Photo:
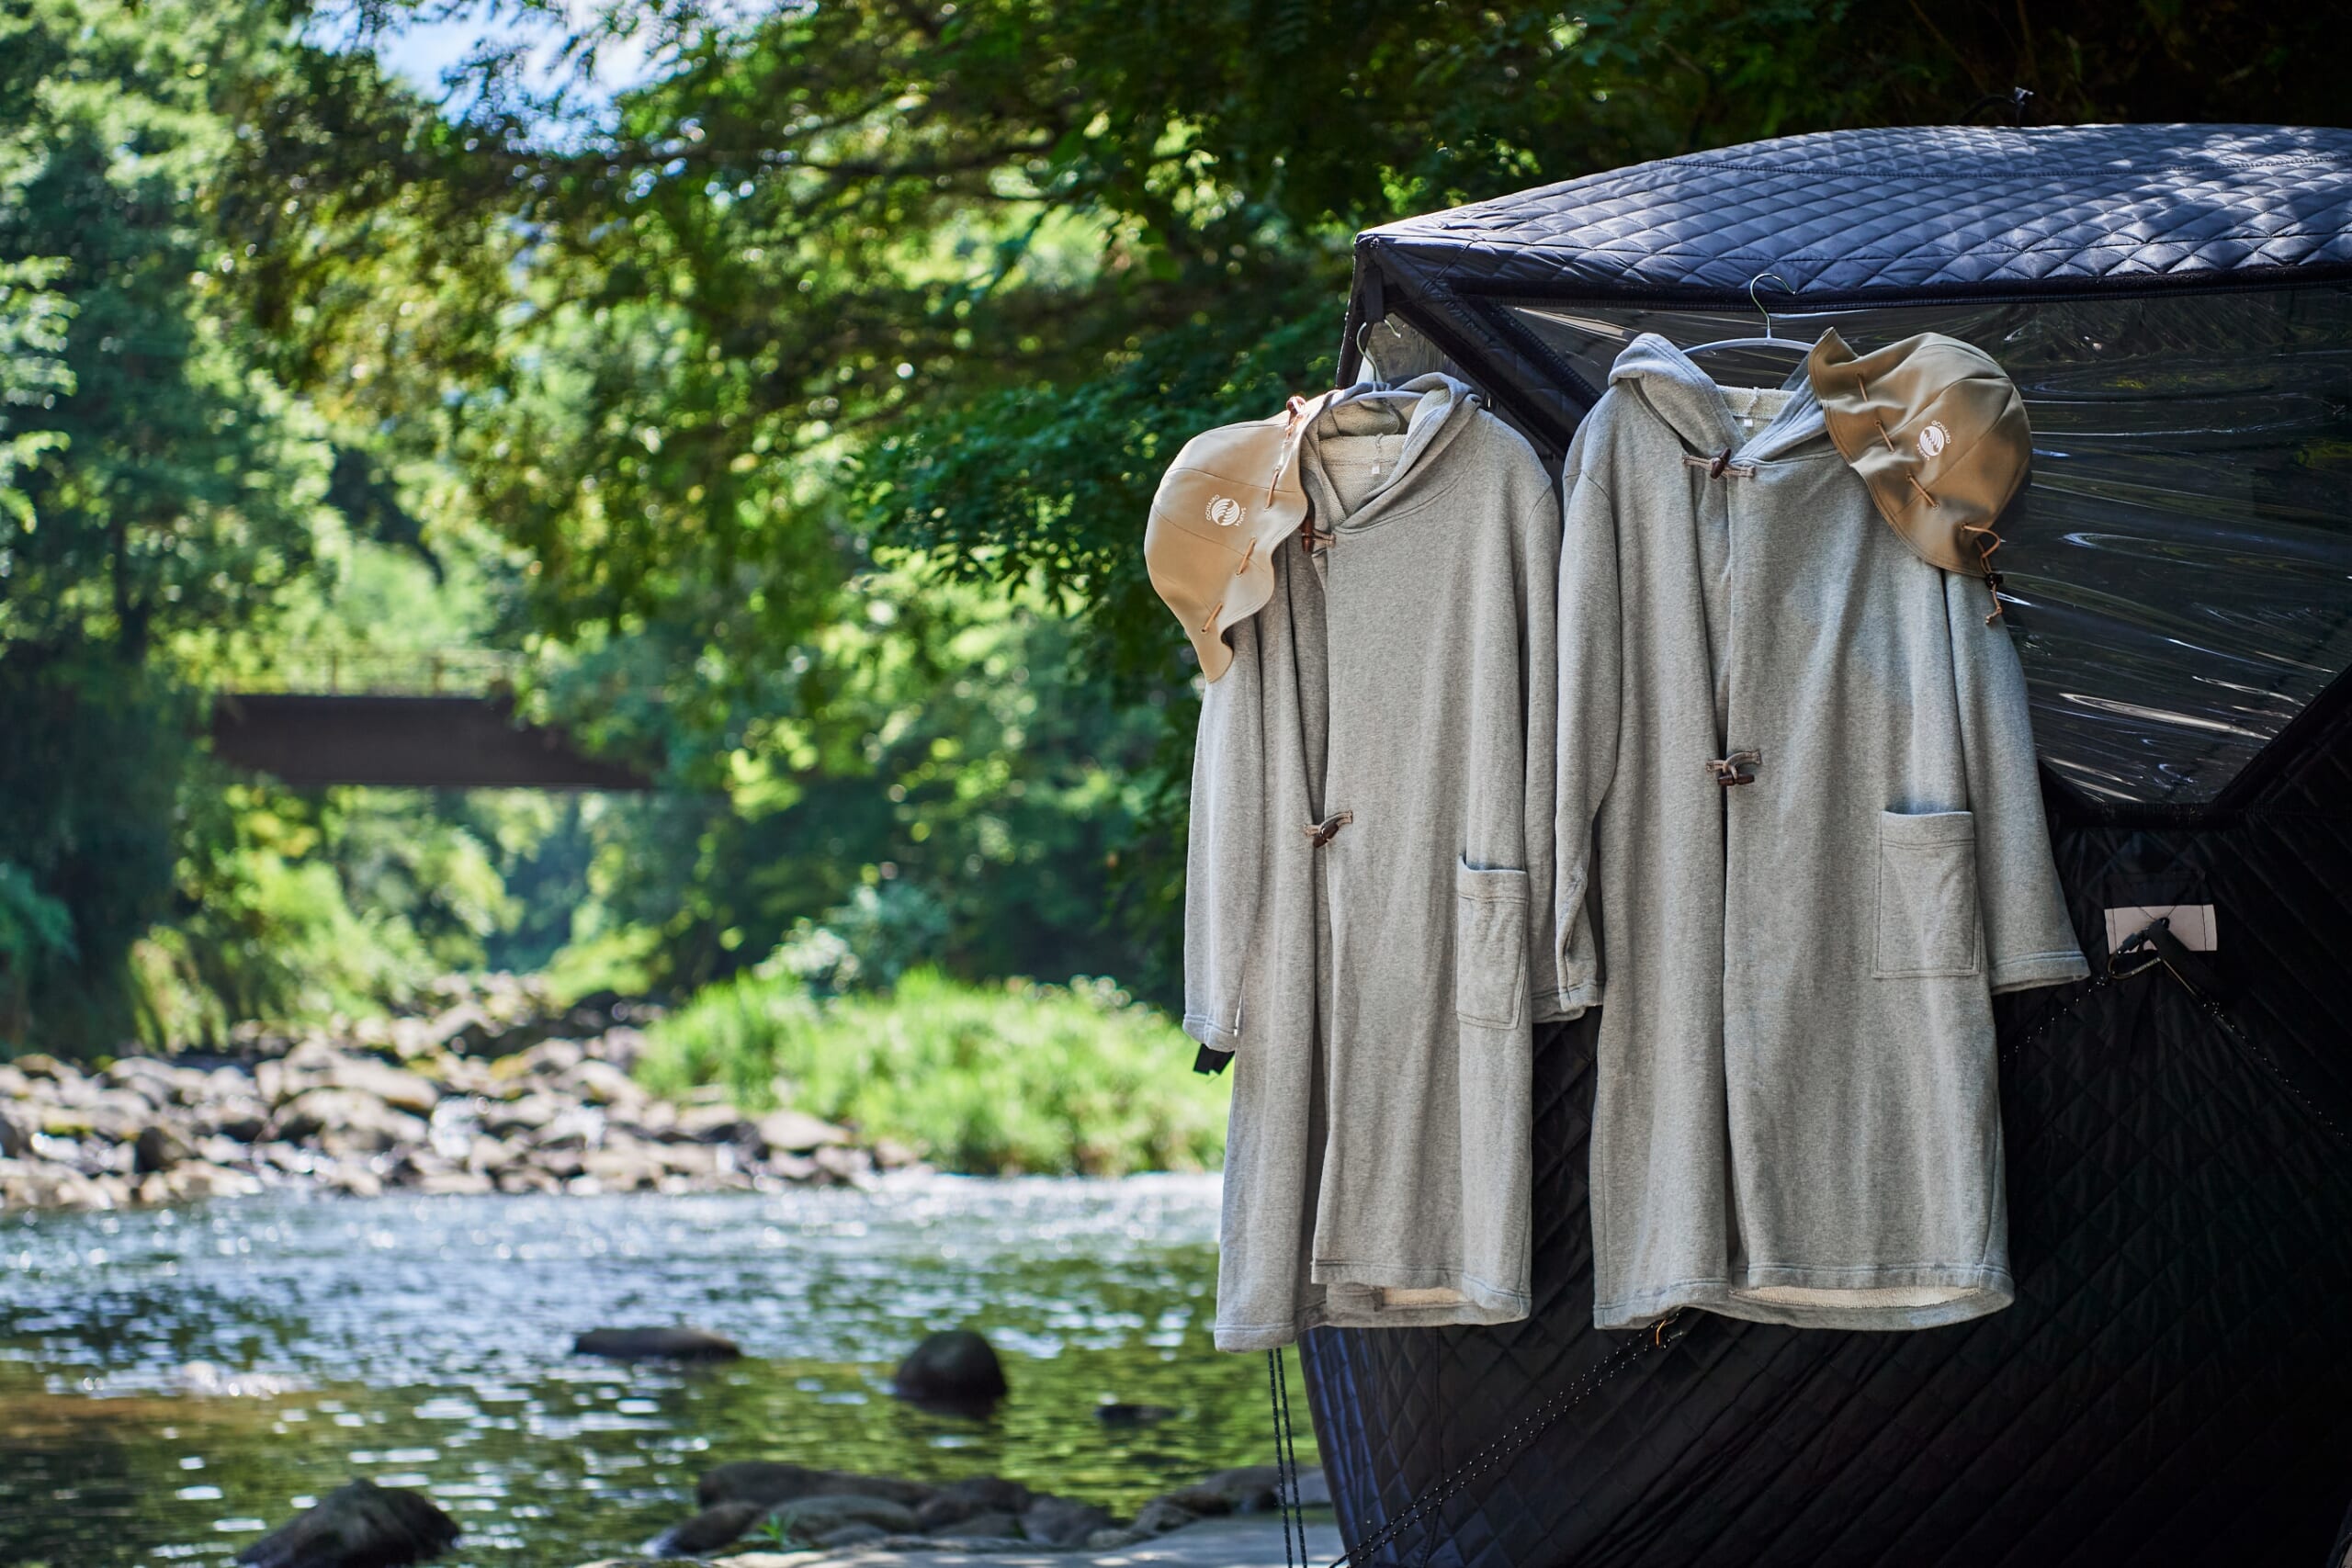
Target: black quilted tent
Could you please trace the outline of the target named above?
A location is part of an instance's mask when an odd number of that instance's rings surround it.
[[[2352,1489],[2352,133],[2300,128],[2180,127],[1883,130],[1798,137],[1675,158],[1401,222],[1360,236],[1341,378],[1356,378],[1360,336],[1385,375],[1445,363],[1556,457],[1626,340],[1645,330],[1687,344],[1758,332],[1750,283],[1782,334],[1811,338],[1831,323],[1860,348],[1932,328],[1987,347],[2021,386],[2036,434],[2035,481],[2004,526],[2009,616],[2030,683],[2056,854],[2095,979],[1999,1000],[2016,1306],[1983,1320],[1907,1335],[1802,1332],[1687,1313],[1656,1335],[1595,1332],[1584,1173],[1592,1062],[1589,1022],[1538,1043],[1536,1315],[1502,1330],[1315,1331],[1303,1348],[1317,1433],[1355,1562],[1421,1565],[1960,1565],[2336,1564]],[[2212,908],[2213,950],[2111,960],[2110,908]],[[1787,359],[1723,360],[1722,378],[1778,381]]]

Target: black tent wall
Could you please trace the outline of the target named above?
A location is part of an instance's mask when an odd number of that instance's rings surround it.
[[[2014,1565],[2335,1563],[2352,1527],[2352,486],[2334,462],[2352,433],[2352,395],[2311,366],[2352,341],[2324,310],[2296,387],[2240,389],[2245,428],[2290,429],[2288,465],[2320,489],[2270,510],[2275,548],[2233,535],[2233,561],[2112,592],[2130,552],[2075,546],[2101,487],[2066,483],[2075,448],[2042,450],[2019,553],[2055,563],[2013,605],[2034,691],[2054,851],[2086,954],[2109,966],[2105,909],[2120,903],[2212,903],[2220,951],[1998,1001],[2016,1306],[1984,1320],[1908,1335],[1805,1333],[1688,1313],[1656,1335],[1595,1332],[1584,1177],[1593,1064],[1591,1019],[1538,1043],[1536,1313],[1499,1330],[1312,1332],[1302,1348],[1316,1429],[1343,1531],[1359,1562],[1421,1565]],[[1543,333],[1529,306],[1622,326],[1678,311],[1731,321],[1760,269],[1789,285],[1774,305],[1801,313],[1969,310],[2085,299],[2216,299],[2249,290],[2341,291],[2352,276],[2352,135],[2275,128],[2157,128],[1840,132],[1669,160],[1363,235],[1343,368],[1352,377],[1360,323],[1395,317],[1556,456],[1600,379]],[[2218,502],[2180,507],[2166,536],[2160,496],[2128,502],[2177,566],[2205,531],[2239,530]],[[2109,637],[2134,701],[2084,691],[2102,678],[2049,649]],[[2263,691],[2215,675],[2230,635],[2247,631],[2274,644]],[[2035,407],[2036,431],[2064,425],[2058,393]],[[2144,714],[2141,730],[2091,723]],[[2105,620],[2082,607],[2122,597]]]

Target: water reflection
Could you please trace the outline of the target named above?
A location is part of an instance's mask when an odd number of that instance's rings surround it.
[[[1209,1469],[1260,1461],[1267,1445],[1262,1364],[1211,1350],[1216,1179],[986,1182],[936,1178],[894,1183],[873,1194],[828,1190],[771,1196],[249,1201],[176,1213],[0,1217],[0,1561],[101,1565],[227,1561],[261,1529],[355,1475],[424,1490],[468,1529],[455,1562],[559,1564],[631,1549],[683,1515],[699,1470],[726,1458],[762,1456],[944,1478],[993,1472],[1125,1508]],[[986,1331],[1006,1357],[1014,1395],[986,1423],[911,1410],[886,1395],[890,1365],[923,1331],[965,1323]],[[727,1332],[751,1359],[707,1369],[616,1366],[571,1357],[571,1336],[596,1325],[684,1322]],[[1110,1398],[1174,1406],[1179,1416],[1155,1427],[1104,1429],[1091,1410]]]

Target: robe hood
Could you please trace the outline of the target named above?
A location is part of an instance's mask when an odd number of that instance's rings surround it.
[[[1780,454],[1826,432],[1821,409],[1814,394],[1805,360],[1796,363],[1778,389],[1791,394],[1782,410],[1758,433],[1743,437],[1722,391],[1707,371],[1665,337],[1651,332],[1638,335],[1615,359],[1609,378],[1612,386],[1624,384],[1696,454],[1712,455],[1730,449],[1745,460],[1758,460]]]
[[[1321,453],[1322,441],[1354,436],[1396,434],[1402,419],[1406,442],[1392,469],[1341,522],[1349,525],[1359,525],[1405,494],[1424,490],[1424,478],[1436,471],[1438,456],[1474,423],[1473,416],[1487,400],[1465,382],[1442,372],[1429,372],[1392,387],[1350,389],[1328,404],[1312,424],[1305,447],[1305,467],[1317,477],[1326,496],[1338,493]]]

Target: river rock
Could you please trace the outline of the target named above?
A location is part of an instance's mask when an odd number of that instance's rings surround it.
[[[422,1118],[394,1109],[373,1096],[345,1089],[322,1088],[302,1091],[279,1110],[275,1120],[277,1136],[297,1142],[315,1138],[333,1152],[382,1153],[405,1145],[421,1144],[428,1137],[429,1124]]]
[[[331,1188],[351,1197],[370,1198],[379,1196],[383,1190],[382,1179],[365,1166],[348,1162],[335,1162],[321,1172],[321,1179]]]
[[[1186,1527],[1190,1523],[1200,1523],[1200,1516],[1162,1497],[1152,1497],[1131,1522],[1097,1530],[1087,1538],[1088,1551],[1114,1551]]]
[[[101,1210],[118,1207],[130,1197],[127,1189],[119,1193],[106,1181],[55,1164],[10,1161],[7,1168],[0,1168],[0,1208],[40,1208],[74,1210]]]
[[[68,1138],[94,1137],[112,1144],[133,1139],[153,1111],[141,1100],[119,1090],[102,1096],[94,1095],[79,1097],[74,1103],[47,1107],[41,1113],[41,1131],[48,1136]]]
[[[560,1077],[575,1068],[587,1058],[584,1048],[576,1041],[566,1039],[547,1039],[529,1047],[514,1066],[531,1075],[547,1077]]]
[[[1001,1514],[1013,1519],[1032,1504],[1033,1495],[1023,1483],[990,1476],[964,1479],[941,1487],[916,1509],[916,1527],[927,1534],[959,1526],[983,1515]]]
[[[926,1533],[939,1542],[1024,1541],[1019,1516],[1002,1511],[986,1511],[974,1514],[956,1523]]]
[[[439,1556],[456,1543],[461,1532],[454,1520],[419,1493],[355,1480],[327,1495],[313,1507],[240,1552],[235,1561],[251,1568],[393,1568]]]
[[[0,1103],[0,1159],[18,1159],[29,1154],[31,1132],[29,1128],[20,1124],[8,1106]]]
[[[1275,1509],[1279,1471],[1272,1465],[1241,1467],[1216,1472],[1191,1485],[1165,1495],[1164,1500],[1197,1514],[1214,1516]],[[1329,1506],[1330,1500],[1328,1481],[1319,1468],[1301,1467],[1296,1473],[1299,1501],[1306,1506]]]
[[[820,1494],[798,1498],[774,1506],[768,1517],[786,1521],[794,1534],[816,1541],[846,1526],[857,1524],[868,1525],[886,1534],[915,1534],[915,1516],[906,1505],[882,1497],[852,1494]]]
[[[657,1184],[664,1171],[659,1156],[648,1146],[632,1140],[615,1140],[604,1147],[589,1150],[582,1158],[583,1168],[605,1191],[630,1192]]]
[[[604,1031],[595,1040],[594,1050],[598,1056],[627,1071],[632,1071],[648,1048],[648,1037],[639,1029],[625,1025],[616,1025]]]
[[[220,1135],[247,1145],[262,1139],[268,1128],[268,1110],[255,1095],[233,1092],[218,1098],[203,1100],[193,1108],[189,1126],[198,1135]]]
[[[1147,1503],[1126,1529],[1135,1533],[1138,1540],[1170,1532],[1198,1521],[1202,1516],[1162,1496]]]
[[[820,1550],[830,1552],[839,1551],[888,1540],[891,1533],[869,1523],[854,1522],[822,1533],[814,1537],[814,1543]]]
[[[730,1104],[695,1104],[675,1112],[674,1130],[682,1136],[706,1143],[729,1143],[738,1141],[752,1133],[752,1124]]]
[[[471,1196],[485,1195],[497,1190],[497,1184],[490,1176],[465,1168],[421,1172],[413,1185],[424,1196]]]
[[[15,1058],[12,1065],[15,1072],[28,1079],[43,1080],[54,1083],[65,1083],[78,1080],[82,1076],[75,1067],[51,1055],[41,1053],[31,1053]]]
[[[899,1366],[893,1381],[893,1393],[911,1403],[951,1409],[981,1410],[992,1405],[1009,1392],[1003,1370],[994,1349],[981,1335],[969,1329],[935,1332],[919,1344]]]
[[[260,1180],[248,1173],[198,1160],[178,1164],[162,1175],[174,1201],[200,1201],[221,1198],[254,1196],[264,1190]]]
[[[560,1101],[543,1094],[530,1093],[512,1100],[492,1101],[484,1106],[480,1116],[480,1123],[485,1131],[502,1137],[512,1137],[540,1132],[554,1123],[565,1109]]]
[[[108,1066],[102,1076],[117,1087],[140,1095],[153,1109],[159,1110],[180,1101],[181,1092],[175,1069],[166,1064],[150,1059],[134,1057],[119,1060]]]
[[[720,1336],[695,1328],[673,1326],[597,1329],[582,1333],[575,1339],[574,1353],[616,1359],[656,1359],[699,1361],[737,1359],[743,1355],[739,1346]]]
[[[1036,1499],[1019,1519],[1023,1535],[1030,1540],[1059,1547],[1080,1545],[1095,1531],[1112,1527],[1113,1517],[1104,1508],[1069,1498],[1048,1496]]]
[[[729,1501],[751,1502],[765,1507],[819,1495],[856,1495],[879,1498],[914,1508],[932,1497],[935,1489],[918,1483],[894,1478],[807,1467],[787,1462],[769,1461],[736,1461],[715,1467],[699,1477],[696,1492],[698,1504],[707,1506]]]
[[[589,1103],[604,1106],[628,1104],[644,1098],[644,1091],[622,1070],[607,1062],[582,1061],[565,1076],[566,1086]]]
[[[718,1550],[741,1538],[767,1511],[763,1505],[736,1501],[718,1504],[702,1510],[692,1518],[659,1536],[650,1549],[655,1556],[696,1556]]]
[[[438,1087],[421,1075],[394,1066],[368,1056],[336,1055],[327,1071],[327,1082],[331,1087],[368,1095],[398,1111],[428,1117],[442,1098]]]
[[[843,1129],[801,1111],[787,1108],[767,1113],[757,1121],[754,1131],[761,1143],[771,1150],[802,1155],[821,1147],[848,1145],[852,1136]]]
[[[484,1134],[472,1138],[467,1145],[465,1162],[468,1168],[493,1177],[522,1163],[525,1154],[519,1146],[496,1136]]]
[[[155,1122],[141,1129],[134,1140],[134,1172],[142,1175],[163,1172],[193,1157],[194,1152],[174,1129]]]

